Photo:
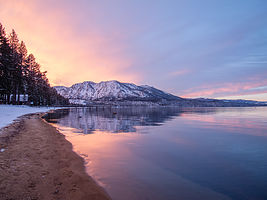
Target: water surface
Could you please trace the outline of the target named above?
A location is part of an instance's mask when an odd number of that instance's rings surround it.
[[[189,199],[267,199],[267,107],[247,108],[187,108],[183,109],[166,107],[162,108],[134,107],[122,108],[99,107],[97,108],[73,108],[57,111],[49,115],[49,121],[60,130],[73,145],[74,150],[85,158],[87,171],[100,185],[104,187],[114,200],[135,200],[162,199],[166,200]]]

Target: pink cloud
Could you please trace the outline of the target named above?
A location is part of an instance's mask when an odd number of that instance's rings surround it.
[[[183,75],[187,74],[191,72],[191,70],[186,69],[183,69],[175,71],[169,73],[169,75],[174,77]]]
[[[227,96],[239,95],[260,94],[265,93],[267,92],[267,88],[261,86],[266,86],[267,84],[267,80],[265,81],[252,82],[238,83],[226,83],[210,85],[204,85],[185,91],[183,95],[182,96],[187,98],[206,97],[214,97]],[[254,88],[259,88],[257,87],[262,87],[262,89],[256,89]]]

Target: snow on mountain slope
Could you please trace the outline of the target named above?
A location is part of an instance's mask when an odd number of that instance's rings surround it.
[[[86,81],[86,82],[74,84],[71,87],[57,86],[54,87],[58,93],[67,98],[71,100],[78,100],[76,99],[83,100],[91,101],[98,100],[146,100],[150,101],[169,100],[178,100],[182,98],[170,94],[149,86],[138,86],[134,84],[130,83],[123,83],[116,81],[104,81],[99,83],[95,83],[90,81]]]

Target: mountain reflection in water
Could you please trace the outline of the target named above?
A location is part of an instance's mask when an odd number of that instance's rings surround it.
[[[167,121],[171,119],[184,113],[197,112],[206,113],[210,112],[214,112],[214,109],[205,108],[199,109],[189,109],[191,108],[184,109],[177,107],[146,107],[139,106],[135,107],[120,108],[112,107],[100,107],[78,108],[65,109],[57,110],[53,113],[49,113],[46,117],[48,122],[53,123],[57,123],[61,125],[78,129],[83,131],[84,134],[92,134],[95,130],[99,130],[113,133],[132,132],[136,132],[136,126],[158,126]]]
[[[58,110],[46,116],[47,120],[53,124],[73,144],[73,150],[84,158],[86,170],[100,185],[104,187],[114,200],[161,200],[166,199],[170,200],[185,199],[189,200],[202,199],[235,199],[239,200],[250,199],[267,199],[267,158],[267,107],[249,108],[189,108],[167,107],[93,107],[89,108],[73,108]]]

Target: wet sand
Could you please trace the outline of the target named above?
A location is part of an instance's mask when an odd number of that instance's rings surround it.
[[[0,200],[35,200],[39,199],[56,200],[105,200],[110,199],[104,189],[97,185],[95,181],[85,173],[84,162],[82,158],[72,151],[72,144],[66,140],[64,135],[58,132],[56,128],[50,125],[40,118],[42,114],[26,115],[20,120],[1,130],[0,137]]]

